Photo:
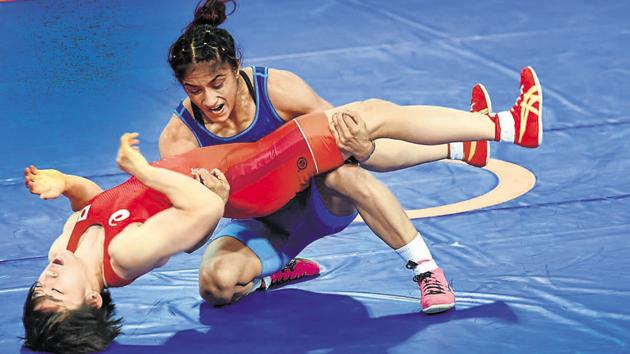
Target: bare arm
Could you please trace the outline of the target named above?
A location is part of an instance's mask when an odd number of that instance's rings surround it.
[[[64,225],[62,233],[57,238],[50,247],[48,255],[48,260],[51,261],[56,253],[66,248],[69,239],[74,226],[79,216],[80,212],[75,212],[68,217]]]
[[[174,114],[162,132],[159,139],[159,146],[160,154],[162,158],[179,154],[192,150],[199,147],[198,143],[195,137],[188,127],[183,123],[179,117]]]
[[[268,89],[269,97],[273,106],[281,117],[285,120],[290,120],[304,114],[322,111],[332,108],[331,104],[319,96],[302,78],[291,72],[283,70],[269,69]]]
[[[39,170],[34,165],[26,168],[24,172],[25,180],[25,184],[31,193],[38,195],[42,199],[54,199],[63,194],[69,201],[73,211],[77,211],[83,208],[93,197],[102,192],[102,190],[97,184],[90,180],[82,177],[65,174],[59,171],[52,169]]]
[[[90,180],[82,177],[71,175],[66,175],[66,189],[63,194],[70,201],[72,210],[74,211],[78,211],[85,207],[89,201],[103,191],[97,184]]]
[[[116,268],[125,279],[134,278],[144,274],[166,263],[170,257],[176,254],[190,250],[199,244],[207,235],[212,233],[223,214],[223,204],[220,198],[214,194],[215,197],[204,201],[206,208],[196,212],[187,212],[174,207],[169,208],[153,216],[143,224],[136,227],[131,226],[124,229],[122,233],[113,241],[110,247],[110,255]]]
[[[230,191],[230,187],[226,177],[220,170],[216,169],[211,171],[202,168],[198,169],[193,169],[191,172],[194,178],[220,197],[223,201],[224,205],[228,200]],[[215,225],[208,234],[195,245],[191,248],[184,251],[187,253],[192,253],[204,245],[211,236],[215,230],[217,225]]]
[[[191,177],[169,170],[149,165],[144,157],[135,147],[138,143],[137,134],[125,134],[122,138],[117,160],[119,167],[126,172],[134,176],[145,185],[166,195],[173,206],[154,215],[143,224],[134,226],[128,226],[112,243],[109,251],[115,267],[126,278],[135,278],[165,263],[170,256],[193,248],[210,232],[214,229],[223,214],[225,201],[224,199]]]

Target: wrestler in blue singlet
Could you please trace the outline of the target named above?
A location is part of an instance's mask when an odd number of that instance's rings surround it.
[[[234,219],[212,236],[212,240],[222,237],[231,237],[236,238],[252,250],[260,259],[262,266],[262,276],[270,275],[280,270],[293,258],[309,244],[319,238],[339,232],[349,225],[356,216],[356,213],[345,216],[334,215],[325,207],[317,189],[316,184],[312,179],[310,188],[300,193],[278,212],[263,218],[238,220]],[[193,112],[189,112],[181,102],[175,113],[194,134],[200,146],[244,142],[254,142],[270,133],[285,123],[277,114],[268,96],[267,89],[268,67],[252,67],[254,82],[253,86],[246,74],[242,70],[240,73],[247,85],[250,93],[256,104],[256,111],[254,119],[248,128],[234,136],[226,138],[215,135],[206,128],[199,110],[193,103]]]

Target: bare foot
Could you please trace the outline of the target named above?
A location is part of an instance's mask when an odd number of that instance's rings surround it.
[[[149,165],[144,156],[140,153],[138,145],[139,144],[138,133],[124,133],[120,139],[120,144],[116,161],[120,169],[134,176],[137,176],[143,172]]]
[[[26,186],[32,194],[36,194],[42,199],[53,199],[59,197],[65,190],[66,186],[66,182],[64,174],[56,170],[52,169],[39,170],[34,166],[32,165],[24,169],[24,177]]]

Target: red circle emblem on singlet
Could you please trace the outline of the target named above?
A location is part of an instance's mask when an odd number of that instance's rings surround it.
[[[300,157],[297,161],[297,162],[298,171],[304,170],[307,166],[308,164],[307,159],[304,157]]]

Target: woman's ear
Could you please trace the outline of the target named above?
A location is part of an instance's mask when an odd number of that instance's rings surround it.
[[[102,305],[103,301],[102,297],[99,292],[93,291],[89,291],[86,297],[86,303],[91,307],[95,309],[100,309]]]
[[[236,66],[235,71],[237,75],[240,71],[240,63],[241,65],[240,59],[236,59]]]

